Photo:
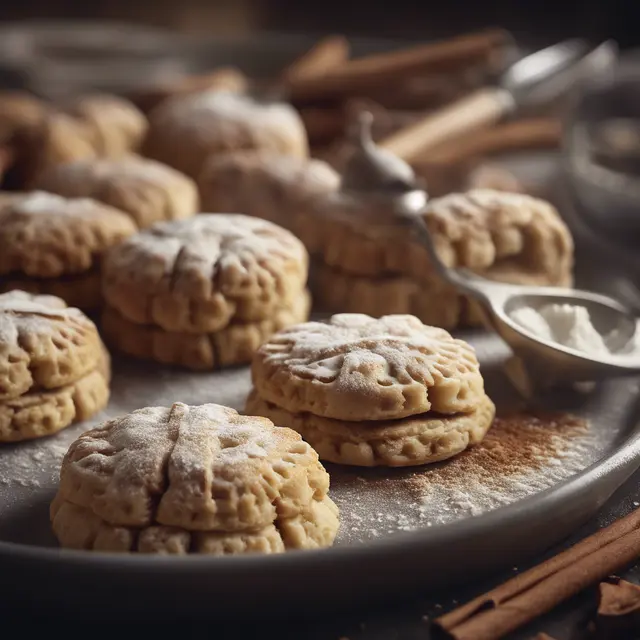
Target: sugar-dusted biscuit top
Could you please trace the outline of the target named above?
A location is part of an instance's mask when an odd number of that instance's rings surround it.
[[[128,213],[138,228],[145,228],[157,222],[192,217],[199,209],[199,197],[195,182],[183,174],[168,166],[155,161],[133,156],[123,158],[79,160],[54,166],[39,177],[36,184],[38,188],[67,197],[84,197],[93,198]]]
[[[470,412],[484,396],[484,383],[473,348],[465,342],[454,338],[445,330],[425,325],[412,315],[391,315],[377,319],[361,314],[337,314],[326,323],[310,322],[284,329],[273,336],[255,353],[252,368],[253,382],[261,398],[291,412],[308,412],[318,416],[350,421],[396,419],[431,411],[446,414]]]
[[[216,331],[227,326],[233,320],[251,322],[269,317],[276,309],[288,306],[303,292],[307,277],[308,256],[301,242],[289,232],[267,221],[238,214],[200,214],[194,218],[158,224],[129,238],[109,252],[103,264],[103,292],[109,305],[130,321],[142,324],[154,324],[168,331],[180,331],[200,333]]]
[[[57,297],[32,295],[21,291],[0,294],[0,401],[5,402],[18,397],[32,390],[49,390],[71,384],[98,368],[104,360],[104,349],[95,325],[77,309],[67,307],[64,301]]]
[[[66,198],[37,190],[0,207],[0,276],[15,273],[32,277],[49,278],[86,272],[97,264],[104,251],[134,233],[137,229],[130,218],[122,211],[91,199],[83,198]]]
[[[172,407],[145,408],[108,422],[80,436],[71,446],[62,464],[59,492],[52,506],[53,529],[64,546],[130,551],[229,553],[255,550],[274,551],[330,545],[338,528],[337,509],[328,496],[329,476],[320,463],[316,452],[294,431],[274,426],[269,419],[239,415],[235,410],[215,404],[196,406],[174,403]],[[79,540],[78,531],[95,530],[94,536]],[[78,525],[71,531],[70,520]]]
[[[282,154],[306,157],[308,153],[308,143],[303,122],[293,107],[284,103],[260,103],[247,96],[230,92],[206,91],[199,93],[171,98],[160,104],[149,116],[150,126],[143,148],[145,155],[168,164],[196,179],[200,174],[207,159],[214,154],[251,149],[272,151]]]

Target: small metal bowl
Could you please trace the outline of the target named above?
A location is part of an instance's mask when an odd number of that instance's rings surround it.
[[[577,99],[566,120],[563,144],[563,162],[568,186],[581,214],[589,224],[623,241],[636,241],[640,235],[640,56],[629,56],[612,72],[588,82]]]

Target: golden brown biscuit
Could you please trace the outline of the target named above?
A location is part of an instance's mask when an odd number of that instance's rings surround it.
[[[252,380],[260,397],[292,413],[307,412],[324,417],[348,421],[397,419],[431,411],[447,414],[472,412],[484,395],[484,384],[473,348],[464,341],[455,339],[444,330],[424,325],[417,318],[407,315],[385,316],[377,320],[363,314],[337,314],[326,323],[308,322],[278,332],[257,351],[252,364]]]
[[[90,199],[68,199],[45,192],[33,192],[0,208],[0,267],[0,289],[6,290],[13,286],[23,287],[33,292],[60,294],[70,303],[77,303],[84,309],[93,309],[100,306],[101,296],[97,275],[103,252],[137,231],[134,223],[122,211]]]
[[[419,465],[445,460],[482,441],[493,421],[496,408],[487,396],[482,397],[472,411],[464,414],[444,415],[426,413],[395,420],[365,421],[348,423],[307,413],[291,413],[262,399],[254,390],[249,397],[246,408],[248,413],[267,417],[279,425],[294,429],[317,451],[321,460],[342,464],[361,466],[384,466],[395,467]]]
[[[82,435],[71,446],[62,464],[59,490],[51,508],[53,530],[63,546],[86,549],[159,553],[208,553],[279,552],[292,548],[315,548],[331,545],[338,528],[337,509],[328,496],[329,478],[315,451],[292,430],[276,427],[267,419],[242,416],[232,409],[212,404],[192,407],[177,402],[170,408],[158,407],[142,409],[110,421]]]
[[[573,262],[573,242],[569,231],[553,206],[542,200],[525,195],[484,189],[432,199],[428,204],[423,216],[442,260],[450,267],[465,267],[488,277],[508,270],[534,276],[549,285],[565,285],[571,281]],[[331,267],[354,276],[380,276],[405,275],[419,279],[432,278],[434,271],[425,250],[413,240],[406,229],[399,228],[382,212],[377,216],[374,204],[351,201],[336,193],[315,209],[315,215],[305,216],[297,232],[311,254]]]
[[[128,213],[139,228],[146,228],[159,221],[187,218],[192,216],[199,210],[199,198],[196,185],[190,178],[167,166],[154,161],[135,157],[128,158],[83,160],[55,166],[40,176],[36,183],[37,188],[71,198],[82,197],[92,198]]]
[[[307,280],[308,258],[302,243],[289,232],[267,221],[242,215],[202,214],[192,219],[159,224],[133,236],[110,251],[103,262],[103,292],[108,304],[125,318],[135,323],[155,325],[169,332],[210,333],[222,329],[231,322],[254,322],[269,318],[275,310],[290,305],[304,289]]]
[[[271,151],[282,154],[303,157],[308,156],[308,144],[303,123],[295,110],[289,105],[282,103],[261,104],[246,96],[227,92],[210,91],[172,98],[160,104],[150,115],[149,131],[143,148],[145,155],[170,165],[197,180],[208,157],[222,153],[250,149]]]
[[[101,328],[107,342],[119,350],[132,356],[196,370],[208,370],[223,367],[250,363],[254,353],[272,334],[281,329],[306,320],[310,310],[310,298],[306,292],[302,292],[290,306],[275,310],[269,318],[253,322],[233,322],[213,333],[201,333],[169,332],[155,326],[138,324],[131,322],[109,307],[103,310]]]
[[[97,94],[82,96],[69,106],[68,113],[84,122],[92,132],[93,146],[98,156],[116,158],[138,150],[146,134],[148,124],[145,115],[131,102],[118,96]]]
[[[32,189],[39,175],[51,167],[81,159],[95,158],[99,155],[94,143],[95,134],[92,127],[83,120],[76,118],[65,113],[52,110],[48,112],[38,125],[27,130],[17,144],[19,154],[16,163],[17,180],[21,188]]]
[[[94,324],[76,308],[66,307],[64,300],[51,296],[34,296],[21,291],[0,294],[0,402],[7,402],[32,391],[51,390],[70,385],[99,368],[104,360],[104,348]]]
[[[52,435],[76,422],[88,419],[104,408],[109,400],[109,379],[100,367],[71,383],[48,391],[32,391],[15,398],[0,402],[0,442],[15,442]]]
[[[340,181],[339,175],[327,164],[322,161],[267,152],[246,151],[214,156],[206,163],[199,180],[203,210],[222,213],[239,212],[271,221],[296,233],[298,217],[309,215],[309,209],[314,201],[337,189]]]

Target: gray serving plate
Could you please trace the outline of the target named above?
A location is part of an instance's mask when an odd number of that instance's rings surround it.
[[[415,470],[373,470],[328,466],[332,479],[332,495],[341,508],[341,528],[335,547],[321,551],[293,552],[275,556],[213,557],[160,557],[79,552],[58,549],[50,532],[48,507],[55,490],[60,460],[70,442],[80,433],[106,418],[154,404],[219,402],[241,409],[250,385],[248,368],[199,375],[116,357],[111,402],[103,414],[48,439],[0,447],[0,576],[0,597],[3,603],[30,602],[42,609],[111,616],[170,614],[230,616],[272,615],[351,606],[358,602],[405,597],[410,591],[441,589],[515,564],[561,540],[590,518],[634,471],[640,462],[640,408],[638,404],[639,379],[610,381],[591,393],[555,393],[535,401],[543,408],[572,411],[589,419],[589,431],[567,442],[561,455],[497,485],[476,475],[452,479],[452,486],[436,482],[438,472],[451,462]],[[617,292],[635,290],[627,274],[639,272],[637,260],[625,256],[584,227],[571,208],[563,203],[562,210],[573,229],[578,251],[577,273],[581,285]],[[489,391],[501,411],[519,403],[501,370],[508,351],[498,338],[481,332],[461,334],[476,346]],[[551,157],[509,159],[509,166],[542,183],[557,172],[557,163]],[[500,480],[501,469],[496,469],[491,480]]]

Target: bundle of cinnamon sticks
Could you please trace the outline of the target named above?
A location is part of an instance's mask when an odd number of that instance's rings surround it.
[[[322,40],[282,72],[279,80],[285,94],[299,110],[307,128],[314,155],[328,161],[339,169],[348,153],[345,131],[354,113],[365,108],[375,115],[374,137],[384,146],[405,129],[411,137],[411,146],[418,151],[408,158],[418,174],[427,180],[432,196],[458,188],[485,186],[482,181],[487,172],[473,172],[485,159],[503,152],[556,147],[560,139],[560,124],[556,118],[540,117],[500,123],[436,145],[420,140],[420,128],[412,126],[432,113],[490,83],[515,59],[516,53],[512,37],[502,29],[491,29],[446,40],[362,57],[351,58],[349,42],[342,36],[331,36]],[[516,187],[512,176],[504,176],[496,185],[496,173],[492,172],[491,187],[503,185],[508,191]]]
[[[497,640],[523,626],[589,586],[608,577],[638,559],[640,555],[640,508],[543,563],[517,576],[485,594],[442,616],[434,622],[434,637],[455,640]],[[639,632],[640,587],[614,578],[600,585],[600,605],[598,611],[598,625],[620,629],[620,623],[635,625],[635,630]]]

